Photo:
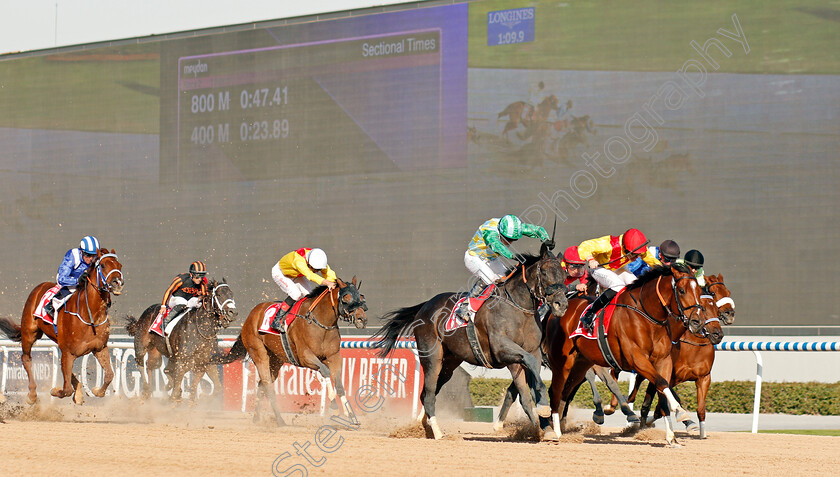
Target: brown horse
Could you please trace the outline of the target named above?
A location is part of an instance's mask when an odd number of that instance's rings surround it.
[[[688,326],[695,334],[701,330],[704,312],[700,300],[700,287],[688,269],[681,265],[656,267],[627,287],[625,292],[618,298],[607,338],[608,346],[621,369],[634,370],[656,384],[657,391],[666,397],[668,405],[676,412],[678,421],[690,420],[689,414],[677,402],[669,386],[669,378],[672,372],[671,342],[681,336]],[[553,373],[551,388],[551,401],[554,429],[545,428],[547,439],[557,438],[560,432],[560,412],[565,416],[571,398],[592,365],[609,366],[600,349],[597,341],[578,337],[569,340],[568,337],[577,326],[581,312],[586,307],[582,300],[576,300],[563,316],[548,323],[547,335],[548,357]],[[666,419],[666,441],[671,445],[676,445],[670,420]]]
[[[31,368],[31,349],[35,341],[45,335],[57,344],[61,352],[61,367],[64,383],[62,388],[52,388],[52,396],[63,398],[74,394],[74,402],[82,404],[82,387],[72,371],[75,359],[91,352],[105,371],[103,386],[91,390],[96,397],[103,397],[114,376],[107,345],[110,333],[108,310],[111,304],[111,294],[120,295],[123,287],[122,267],[114,250],[98,249],[95,261],[79,279],[76,290],[56,313],[56,328],[33,316],[38,304],[46,291],[56,285],[52,282],[42,283],[34,288],[25,301],[20,326],[6,318],[0,319],[0,328],[11,340],[21,342],[23,364],[29,379],[29,393],[26,400],[32,405],[37,401],[36,384]]]
[[[157,316],[160,304],[152,304],[143,312],[138,320],[131,316],[126,317],[127,322],[126,329],[129,335],[134,337],[135,359],[143,377],[142,399],[147,399],[151,393],[150,379],[153,372],[160,367],[163,355],[169,359],[165,372],[169,375],[172,388],[171,399],[176,401],[180,399],[182,378],[187,371],[192,371],[193,377],[191,384],[190,400],[195,401],[197,388],[201,378],[205,373],[212,379],[217,389],[221,389],[217,367],[208,364],[212,355],[217,349],[217,332],[231,324],[238,315],[232,291],[226,281],[218,282],[211,280],[208,284],[208,294],[202,297],[201,306],[188,312],[175,326],[169,337],[169,346],[163,337],[149,332],[149,328]]]
[[[716,306],[720,313],[719,317],[724,325],[733,325],[735,318],[735,306],[734,301],[731,297],[731,293],[728,288],[724,285],[722,273],[718,275],[708,275],[705,277],[707,282],[706,289],[710,295],[714,297]]]
[[[699,435],[702,440],[707,437],[705,428],[706,406],[706,398],[711,382],[711,372],[714,361],[715,351],[714,345],[720,343],[724,334],[718,318],[711,318],[706,320],[702,330],[702,336],[687,332],[672,347],[671,356],[674,366],[670,384],[672,389],[680,383],[694,381],[696,386],[697,412],[699,423]],[[642,425],[647,424],[647,417],[655,392],[655,388],[649,384],[640,412],[642,417]],[[719,316],[719,311],[712,297],[708,295],[702,295],[701,301],[708,316]],[[654,420],[664,415],[664,403],[660,400],[654,415]],[[635,389],[628,398],[629,402],[634,400],[642,380],[637,377]],[[692,430],[697,426],[693,421],[686,421],[686,430]]]
[[[552,254],[548,243],[543,243],[539,256],[523,255],[519,257],[521,264],[514,267],[514,273],[494,290],[494,294],[475,314],[474,321],[478,344],[489,366],[498,369],[515,364],[522,368],[511,367],[515,382],[525,386],[519,390],[520,396],[527,401],[533,395],[537,397],[536,413],[547,418],[550,412],[545,385],[540,377],[540,344],[542,336],[541,329],[535,316],[539,303],[549,304],[553,313],[562,314],[567,306],[565,281],[566,273],[558,259]],[[387,322],[371,339],[378,339],[376,346],[382,349],[380,355],[385,356],[396,346],[400,336],[414,335],[424,375],[424,386],[421,396],[423,410],[419,418],[427,422],[435,439],[440,439],[443,435],[435,416],[436,397],[442,387],[452,376],[455,369],[464,361],[474,365],[483,365],[467,338],[467,326],[446,331],[445,325],[454,305],[462,295],[450,292],[439,294],[427,301],[414,306],[402,308],[386,314]],[[524,407],[527,413],[532,407],[527,404]],[[524,369],[524,373],[517,373],[516,369]]]
[[[500,119],[507,116],[508,120],[500,136],[507,138],[508,132],[515,131],[521,123],[528,131],[532,126],[546,122],[552,110],[557,110],[559,106],[559,99],[554,95],[550,95],[545,97],[531,114],[524,114],[526,107],[526,102],[520,101],[512,103],[505,108],[502,112],[498,113],[497,118]]]
[[[354,323],[357,328],[365,328],[367,320],[366,312],[367,308],[363,295],[358,292],[356,276],[349,283],[336,279],[337,286],[331,290],[322,285],[310,293],[298,312],[298,316],[288,328],[287,335],[293,356],[288,356],[284,350],[281,336],[270,334],[260,334],[259,330],[266,309],[275,302],[260,303],[252,310],[242,326],[242,331],[228,354],[217,357],[211,361],[218,364],[226,364],[243,358],[247,353],[255,364],[259,378],[255,422],[260,419],[260,394],[266,397],[271,405],[278,426],[286,425],[280,413],[272,383],[276,380],[281,367],[285,362],[319,371],[324,378],[330,378],[340,401],[339,409],[346,415],[348,406],[342,381],[342,359],[340,353],[341,339],[337,323],[339,319]],[[327,388],[332,395],[332,388]]]

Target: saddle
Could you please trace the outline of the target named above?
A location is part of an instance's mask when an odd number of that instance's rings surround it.
[[[446,331],[450,331],[467,325],[467,321],[457,314],[457,311],[461,305],[468,297],[464,296],[455,303],[449,316],[445,324]],[[470,308],[477,312],[481,307],[492,295],[496,285],[494,284],[489,284],[477,298],[470,298]]]
[[[265,310],[262,323],[258,331],[261,333],[266,333],[278,335],[282,334],[282,331],[271,327],[273,319],[280,309],[281,302],[278,302],[271,305]],[[299,300],[291,307],[284,320],[285,328],[287,329],[299,314],[299,311],[302,305],[308,298],[304,297]]]
[[[593,331],[590,333],[585,332],[579,322],[576,329],[570,336],[570,338],[581,336],[588,339],[597,339],[598,337],[597,331],[600,323],[603,322],[604,335],[607,334],[616,305],[619,298],[627,289],[623,287],[609,303],[596,313],[593,323]],[[592,305],[591,300],[590,303],[584,310],[582,316]]]
[[[44,308],[48,302],[52,299],[61,287],[61,285],[56,284],[56,285],[47,290],[41,298],[34,312],[34,316],[42,320],[48,324],[55,326],[54,320],[45,312]],[[60,307],[54,311],[57,316]]]

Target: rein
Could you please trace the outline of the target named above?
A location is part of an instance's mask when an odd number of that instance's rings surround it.
[[[218,283],[213,289],[211,296],[209,309],[206,300],[201,308],[206,312],[209,313],[215,318],[221,317],[223,313],[224,307],[231,303],[235,309],[235,303],[234,299],[230,298],[220,303],[217,294],[218,289],[225,287],[229,288],[228,283]],[[215,331],[217,327],[215,321],[212,325],[213,332],[212,330],[209,335],[205,335],[202,331],[197,321],[196,323],[196,329],[199,336],[206,341],[215,340],[217,337]]]
[[[328,327],[319,322],[317,318],[311,317],[313,311],[325,295],[329,293],[332,308],[335,312],[337,317],[339,316],[332,295],[331,290],[327,288],[315,299],[305,315],[296,314],[296,315],[305,319],[308,323],[316,325],[325,330],[338,329],[338,324],[333,325]]]

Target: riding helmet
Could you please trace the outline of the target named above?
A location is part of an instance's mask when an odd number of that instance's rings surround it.
[[[520,219],[514,215],[509,214],[502,217],[499,222],[498,228],[501,235],[512,240],[519,240],[522,236],[522,224]]]
[[[563,255],[563,259],[566,264],[575,265],[582,265],[586,262],[579,256],[578,246],[570,246],[564,251]]]
[[[316,270],[321,270],[327,267],[328,262],[327,257],[325,253],[322,249],[318,248],[313,248],[309,253],[307,257],[307,262],[309,266]]]
[[[697,250],[693,249],[687,252],[684,259],[685,263],[693,268],[697,269],[703,267],[704,263],[704,258],[701,252]]]
[[[200,261],[194,261],[190,266],[189,272],[193,275],[200,276],[204,276],[207,272],[206,267],[204,263]]]
[[[89,235],[81,239],[80,248],[83,253],[90,255],[96,255],[100,247],[98,239],[93,236]]]
[[[674,241],[669,239],[662,242],[659,247],[660,254],[665,258],[671,261],[678,259],[680,255],[680,249],[678,244]]]
[[[623,235],[622,244],[625,250],[629,253],[643,253],[648,241],[644,234],[636,228],[630,228]]]

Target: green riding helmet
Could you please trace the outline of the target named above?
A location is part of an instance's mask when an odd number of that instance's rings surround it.
[[[501,217],[498,227],[501,235],[511,240],[518,240],[523,236],[521,219],[514,215],[509,214]]]

